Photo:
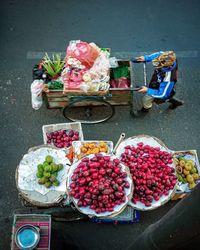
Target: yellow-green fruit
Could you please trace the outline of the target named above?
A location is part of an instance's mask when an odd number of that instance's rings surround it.
[[[43,165],[42,164],[38,164],[37,169],[38,167],[38,171],[43,171]]]
[[[187,181],[186,178],[183,178],[183,182],[184,184],[188,182]]]
[[[43,169],[46,165],[47,166],[50,164],[48,162],[44,161],[43,164]]]
[[[52,156],[48,155],[45,157],[45,161],[48,163],[51,163],[53,160]]]
[[[189,175],[189,170],[188,172],[185,168],[183,171],[183,172],[186,176]]]
[[[193,173],[191,174],[197,173],[197,169],[194,167],[193,167],[190,172]]]
[[[47,172],[51,172],[51,168],[52,169],[50,165],[48,165],[44,167],[44,171]]]
[[[53,175],[52,174],[49,180],[52,182],[56,181],[57,180],[55,176]]]
[[[58,170],[59,170],[63,169],[63,164],[58,164]]]
[[[60,184],[58,180],[57,180],[53,182],[54,187],[55,186],[59,186],[59,184]]]
[[[46,183],[44,184],[46,188],[50,188],[52,185],[52,184],[49,180],[48,182],[44,182]]]
[[[48,177],[47,178],[51,177],[51,174],[48,172],[44,172],[44,177]]]
[[[180,160],[179,163],[181,167],[184,167],[185,165],[185,161],[184,160]]]
[[[42,178],[38,179],[38,184],[43,185],[44,184],[42,179],[40,179]]]
[[[36,174],[36,175],[38,178],[42,178],[43,176],[43,172],[42,171],[38,171]]]
[[[193,176],[191,175],[187,175],[187,177],[186,178],[188,183],[193,183],[194,181]]]
[[[179,165],[179,160],[176,158],[173,159],[176,166]]]
[[[185,167],[186,170],[190,171],[192,169],[192,165],[190,163],[186,162]]]
[[[183,177],[181,175],[177,174],[178,180],[178,181],[183,182]]]
[[[38,182],[40,184],[45,184],[46,181],[47,183],[47,178],[45,177],[43,177],[39,179]]]
[[[57,177],[58,173],[59,172],[53,172],[52,175],[56,177]]]
[[[56,163],[51,163],[52,173],[58,171],[58,165],[54,164]]]
[[[192,168],[193,167],[195,166],[195,162],[192,160],[187,160],[186,162],[191,164]]]
[[[193,179],[196,180],[200,177],[199,176],[197,173],[193,173],[195,174],[192,174]]]
[[[197,185],[193,182],[189,184],[189,188],[192,189]]]

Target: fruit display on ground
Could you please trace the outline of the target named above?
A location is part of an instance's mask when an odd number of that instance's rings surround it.
[[[68,190],[68,194],[74,199],[76,204],[80,209],[86,207],[98,214],[107,213],[105,212],[111,213],[115,211],[116,206],[122,205],[122,204],[126,205],[131,197],[127,196],[131,195],[133,187],[129,171],[115,156],[111,156],[107,154],[96,154],[85,157],[75,164],[75,168],[69,177]]]
[[[60,183],[59,182],[57,178],[58,173],[62,168],[63,170],[63,164],[55,164],[53,160],[53,157],[49,155],[48,154],[45,158],[45,161],[42,163],[38,164],[37,168],[38,168],[36,175],[38,178],[38,182],[40,185],[44,185],[46,188],[50,188],[52,186],[59,186]]]
[[[137,204],[139,202],[143,203],[146,207],[150,207],[154,201],[158,201],[164,196],[168,196],[171,190],[173,190],[176,184],[177,180],[175,170],[172,166],[172,154],[166,151],[162,151],[160,147],[155,147],[139,142],[136,146],[130,145],[125,146],[120,158],[120,159],[125,165],[129,167],[132,177],[134,185],[134,191],[132,200],[133,204]]]
[[[178,179],[179,182],[183,184],[188,184],[189,189],[193,189],[196,185],[195,181],[196,182],[199,179],[199,175],[197,167],[195,161],[192,159],[187,159],[187,155],[180,155],[173,158],[176,166],[176,171]]]
[[[71,146],[73,141],[76,141],[80,139],[79,136],[79,132],[71,129],[67,130],[61,130],[63,129],[55,131],[47,133],[46,132],[47,139],[47,143],[49,144],[53,144],[55,147],[60,148],[66,148]]]

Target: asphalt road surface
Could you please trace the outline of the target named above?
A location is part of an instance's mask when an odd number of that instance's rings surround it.
[[[9,249],[11,233],[12,217],[14,210],[23,207],[18,199],[18,194],[15,181],[15,170],[22,157],[30,147],[42,144],[42,125],[67,122],[59,110],[47,110],[45,105],[38,111],[32,110],[31,103],[30,85],[32,81],[32,68],[41,58],[45,52],[64,52],[70,40],[80,39],[84,41],[93,42],[100,46],[111,48],[113,55],[119,58],[129,58],[146,53],[162,50],[174,50],[177,54],[179,62],[179,79],[177,85],[177,97],[185,101],[184,106],[173,111],[169,111],[166,104],[155,106],[147,116],[140,118],[131,117],[129,113],[129,107],[116,107],[116,113],[112,119],[105,123],[94,125],[83,125],[84,138],[90,140],[111,140],[116,143],[121,133],[125,132],[127,137],[140,134],[145,134],[155,136],[162,140],[171,150],[196,149],[200,155],[199,143],[200,139],[199,113],[200,105],[199,97],[200,87],[199,81],[200,69],[199,63],[200,53],[199,41],[200,37],[200,27],[199,14],[200,2],[196,0],[187,1],[183,0],[172,1],[150,0],[109,1],[75,0],[59,0],[55,1],[49,0],[34,1],[18,0],[2,0],[0,11],[0,49],[1,53],[0,87],[1,98],[0,107],[1,111],[0,126],[1,130],[0,137],[0,157],[1,161],[0,188],[0,210],[1,226],[0,249]],[[124,249],[146,228],[160,218],[177,203],[170,202],[165,205],[151,212],[141,213],[141,220],[139,224],[131,225],[99,225],[88,222],[54,223],[52,228],[65,244],[70,244],[78,249],[96,250],[101,249]],[[52,239],[52,249],[67,249],[59,241]],[[135,77],[138,84],[142,84],[142,76],[141,71],[138,67]],[[150,76],[152,68],[148,66],[148,80]]]

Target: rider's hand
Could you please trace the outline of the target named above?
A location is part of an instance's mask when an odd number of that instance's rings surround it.
[[[138,60],[136,61],[144,62],[144,56],[142,56],[135,58]]]
[[[140,93],[146,93],[148,89],[146,86],[142,86],[138,91]]]

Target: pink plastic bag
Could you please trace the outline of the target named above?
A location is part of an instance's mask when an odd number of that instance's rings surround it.
[[[68,81],[70,82],[66,82],[64,85],[64,89],[67,90],[80,90],[81,84],[81,82],[76,82]]]
[[[77,43],[75,47],[73,47],[73,49],[69,46],[67,49],[67,57],[70,57],[75,58],[81,62],[82,64],[88,68],[91,68],[94,62],[98,56],[99,54],[99,52],[96,47],[91,45],[91,44],[84,42],[81,41]]]
[[[130,86],[130,79],[129,79],[125,77],[123,77],[116,79],[112,79],[111,82],[111,88],[129,88]]]

